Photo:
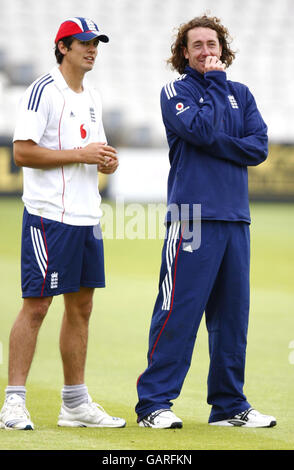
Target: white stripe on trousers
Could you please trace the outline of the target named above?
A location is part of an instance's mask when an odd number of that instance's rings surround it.
[[[31,233],[31,237],[33,245],[35,256],[41,272],[44,279],[45,279],[47,267],[47,256],[42,236],[41,231],[41,230],[31,226],[30,229]]]
[[[163,298],[162,310],[169,310],[171,302],[171,298],[173,285],[172,274],[172,267],[176,254],[176,248],[181,222],[180,221],[172,223],[169,229],[168,238],[166,246],[166,256],[167,272],[162,284]]]

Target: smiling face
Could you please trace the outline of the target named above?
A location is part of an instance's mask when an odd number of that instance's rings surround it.
[[[59,46],[59,50],[64,56],[63,61],[65,65],[69,66],[74,69],[78,69],[85,73],[89,71],[93,68],[97,54],[97,49],[99,41],[97,37],[89,41],[81,41],[74,39],[69,49],[60,40]]]
[[[205,63],[206,57],[211,56],[216,56],[219,60],[223,51],[222,50],[216,31],[212,29],[203,27],[196,27],[189,30],[187,34],[187,46],[183,50],[184,56],[188,61],[190,67],[194,69],[203,74],[204,73]]]

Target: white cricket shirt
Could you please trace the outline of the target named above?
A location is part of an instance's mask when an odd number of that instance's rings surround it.
[[[102,109],[100,97],[97,91],[87,85],[86,80],[83,84],[83,93],[76,93],[69,88],[57,65],[49,73],[36,80],[26,91],[21,101],[13,141],[22,140],[32,140],[42,147],[57,150],[81,148],[92,142],[106,142],[102,119]],[[101,198],[98,188],[98,176],[97,165],[92,165],[77,163],[51,169],[36,169],[23,167],[23,201],[27,210],[31,214],[73,225],[96,225],[99,221],[101,214],[100,204]]]

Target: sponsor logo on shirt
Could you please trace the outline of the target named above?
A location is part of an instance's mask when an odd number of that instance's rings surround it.
[[[85,142],[89,139],[90,131],[89,126],[86,124],[81,124],[80,129],[80,134],[83,141]]]
[[[178,102],[176,105],[176,110],[179,111],[175,114],[177,115],[189,109],[191,107],[189,106],[184,107],[184,104],[182,102]]]

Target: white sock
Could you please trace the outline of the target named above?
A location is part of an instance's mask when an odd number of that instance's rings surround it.
[[[14,394],[16,394],[20,396],[23,400],[25,403],[26,397],[26,387],[24,386],[18,385],[20,386],[12,386],[8,385],[5,390],[6,398],[6,399],[10,396]]]
[[[66,407],[70,408],[74,408],[84,403],[88,403],[88,389],[86,385],[84,384],[80,384],[78,385],[64,385],[63,389],[62,390],[62,400]]]

